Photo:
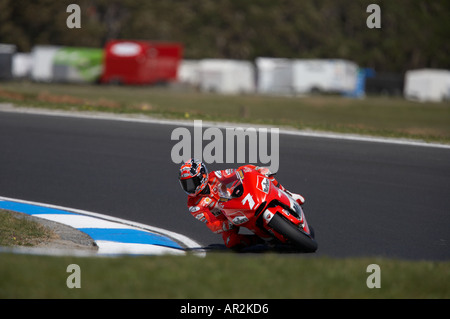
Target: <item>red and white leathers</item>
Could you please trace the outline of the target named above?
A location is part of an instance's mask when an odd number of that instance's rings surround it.
[[[239,228],[231,223],[222,213],[218,204],[220,198],[217,187],[221,184],[227,184],[235,180],[236,169],[228,169],[210,172],[208,176],[208,185],[201,193],[195,196],[189,196],[187,204],[190,212],[196,219],[205,223],[208,228],[215,233],[222,235],[226,247],[236,249],[250,246],[263,242],[260,238],[255,235],[238,234]],[[306,202],[302,196],[288,192],[281,184],[278,183],[273,176],[269,176],[270,172],[268,168],[251,165],[246,165],[245,167],[256,169],[267,176],[274,184],[274,185],[287,192],[300,204]]]

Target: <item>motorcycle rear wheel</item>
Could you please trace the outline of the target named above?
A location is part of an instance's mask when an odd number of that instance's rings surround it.
[[[301,250],[301,251],[311,253],[316,251],[318,247],[317,242],[313,238],[309,236],[296,226],[286,219],[278,213],[276,213],[268,224],[272,229],[281,234],[289,240],[289,242]]]

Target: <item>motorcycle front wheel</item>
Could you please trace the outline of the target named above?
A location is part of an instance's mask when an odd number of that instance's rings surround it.
[[[286,219],[278,213],[276,213],[268,224],[273,230],[287,238],[289,242],[304,252],[311,253],[316,251],[318,247],[317,242],[311,237],[305,233],[297,226],[292,223]]]

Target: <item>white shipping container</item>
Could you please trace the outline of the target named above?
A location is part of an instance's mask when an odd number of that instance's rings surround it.
[[[34,47],[33,48],[31,53],[32,55],[32,61],[31,76],[32,80],[39,81],[43,81],[48,82],[53,81],[53,60],[57,52],[61,48],[58,46],[39,45]]]
[[[293,89],[292,84],[292,60],[283,58],[276,58],[260,57],[255,60],[258,75],[257,78],[257,92],[263,94],[291,94]]]
[[[199,84],[200,90],[204,92],[213,92],[225,94],[230,94],[251,93],[255,91],[255,82],[254,67],[252,63],[248,61],[217,59],[205,59],[200,61],[199,68],[200,79]]]
[[[30,53],[17,53],[13,55],[12,74],[15,79],[16,78],[25,78],[30,76],[30,74],[32,66],[32,57]]]
[[[427,101],[438,102],[442,101],[446,99],[450,99],[450,70],[432,69],[419,69],[417,70],[411,70],[406,72],[405,77],[404,95],[406,99],[415,100],[423,102]]]
[[[178,70],[178,82],[182,82],[181,83],[190,85],[195,86],[199,85],[200,81],[200,61],[198,60],[182,60],[180,63]]]
[[[322,59],[297,59],[293,61],[293,79],[292,84],[294,93],[327,92],[332,92],[341,93],[353,91],[356,86],[358,75],[358,65],[350,61],[337,59],[324,60]]]

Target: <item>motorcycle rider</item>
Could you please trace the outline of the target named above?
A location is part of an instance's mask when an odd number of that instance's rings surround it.
[[[215,233],[221,233],[226,247],[237,250],[265,242],[256,235],[239,234],[239,228],[231,223],[221,211],[219,206],[220,196],[218,192],[218,187],[221,184],[225,185],[236,180],[236,169],[230,169],[214,171],[209,173],[204,163],[193,158],[182,164],[179,173],[179,180],[182,188],[188,195],[188,199],[187,203],[189,211],[195,218],[205,223],[208,228]],[[243,167],[257,170],[262,174],[266,175],[273,184],[289,194],[295,200],[302,206],[306,200],[300,195],[290,192],[283,187],[273,176],[268,168],[251,165],[247,165]]]

